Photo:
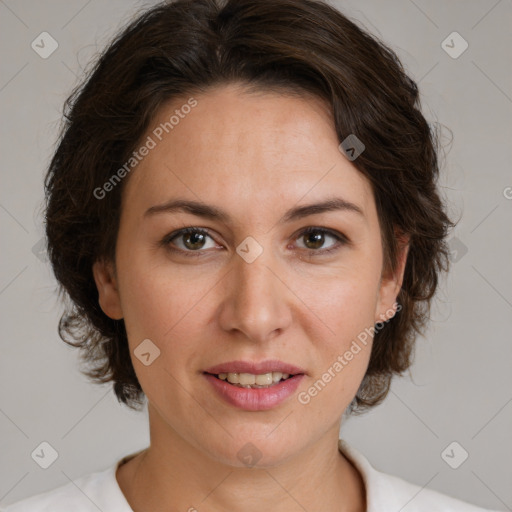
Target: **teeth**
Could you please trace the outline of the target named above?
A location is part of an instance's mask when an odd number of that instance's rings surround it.
[[[270,372],[268,373],[258,375],[246,373],[222,373],[218,374],[218,378],[222,380],[226,380],[232,384],[237,384],[244,387],[260,386],[265,387],[278,383],[281,379],[285,379],[289,378],[290,374],[279,372]]]
[[[238,383],[242,385],[252,385],[256,384],[256,378],[260,379],[262,376],[256,376],[252,374],[244,373],[239,373],[238,376]],[[258,385],[265,384],[269,384],[266,382],[259,382]],[[228,375],[228,380],[229,378],[229,373]]]
[[[285,374],[284,374],[280,372],[272,372],[272,380],[274,383],[278,382],[283,378]],[[287,373],[286,376],[288,376]]]

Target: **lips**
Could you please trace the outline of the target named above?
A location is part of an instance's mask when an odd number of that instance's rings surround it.
[[[256,375],[274,372],[279,372],[293,375],[306,374],[305,370],[295,365],[278,360],[267,360],[259,362],[254,362],[238,360],[239,361],[231,361],[219,364],[206,369],[203,373],[208,373],[213,375],[217,375],[221,373],[247,373]]]
[[[296,391],[302,380],[305,378],[305,374],[296,375],[285,380],[268,387],[258,389],[239,387],[222,380],[204,371],[204,378],[210,384],[212,389],[222,401],[231,406],[248,411],[256,412],[269,410],[278,407],[291,397]]]

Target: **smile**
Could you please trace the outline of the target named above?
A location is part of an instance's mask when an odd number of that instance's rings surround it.
[[[304,374],[291,375],[278,372],[257,375],[253,374],[240,374],[232,373],[216,375],[204,372],[203,374],[213,389],[217,396],[230,405],[248,411],[260,411],[272,409],[280,405],[297,390],[297,388],[304,377]],[[245,384],[242,382],[251,382],[254,381],[254,384]],[[265,385],[256,383],[265,381]],[[272,383],[268,383],[270,378]]]

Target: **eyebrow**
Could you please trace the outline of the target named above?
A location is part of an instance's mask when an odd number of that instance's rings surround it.
[[[153,215],[162,213],[185,212],[204,218],[218,221],[226,224],[230,222],[231,218],[228,213],[217,207],[193,200],[175,199],[151,207],[144,213],[144,217],[148,217]],[[361,207],[342,198],[335,197],[327,199],[321,202],[295,207],[287,211],[279,222],[284,223],[300,219],[311,215],[334,211],[344,211],[354,213],[364,217],[364,213]]]

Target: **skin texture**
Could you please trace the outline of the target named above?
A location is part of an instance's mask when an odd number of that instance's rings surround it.
[[[112,318],[124,318],[135,371],[148,400],[151,447],[119,468],[116,479],[135,512],[197,509],[203,511],[366,511],[364,484],[358,472],[336,448],[342,415],[356,393],[369,363],[371,341],[306,406],[298,402],[297,394],[313,385],[364,330],[393,315],[408,249],[403,249],[397,274],[382,274],[383,256],[377,211],[369,182],[338,149],[339,144],[328,107],[318,99],[265,92],[250,93],[240,84],[228,84],[194,96],[198,104],[157,144],[133,171],[125,185],[115,265],[98,261],[93,267],[102,310]],[[226,403],[217,396],[201,373],[208,367],[231,360],[259,361],[275,358],[304,368],[306,375],[295,394],[273,410],[245,412]],[[148,208],[177,198],[200,201],[224,209],[232,219],[227,224],[181,211],[144,215]],[[343,210],[322,213],[285,223],[279,221],[288,209],[336,196],[357,204],[365,215]],[[184,234],[166,245],[192,254],[193,258],[169,250],[161,241],[168,235],[184,227],[207,228],[210,232],[202,244]],[[148,337],[162,352],[149,367],[132,354],[135,348]],[[235,248],[249,235],[263,247],[263,253],[250,264],[240,257]],[[315,245],[314,235],[299,234],[309,226],[324,227],[346,236],[349,242],[340,245],[330,234]],[[249,442],[256,446],[262,456],[253,468],[245,467],[236,453]],[[188,99],[182,98],[163,106],[151,128],[166,120]]]

